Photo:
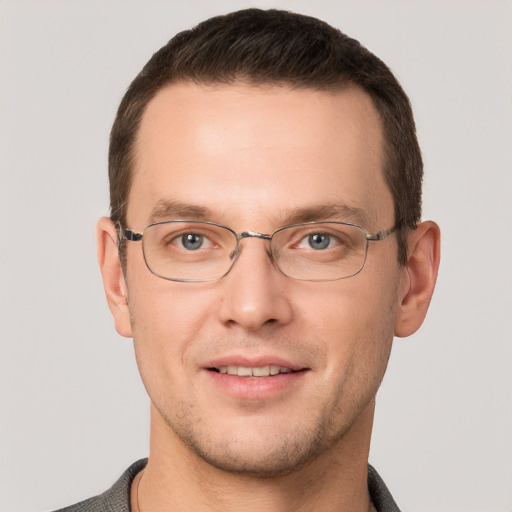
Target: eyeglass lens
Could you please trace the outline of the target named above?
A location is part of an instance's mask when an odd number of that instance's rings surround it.
[[[169,221],[151,225],[144,231],[143,242],[144,257],[149,268],[154,274],[167,279],[183,281],[205,281],[218,279],[230,271],[240,251],[237,235],[227,227],[210,223],[187,221]],[[357,274],[364,266],[367,249],[367,241],[363,228],[355,225],[333,222],[302,224],[284,227],[274,232],[270,241],[272,258],[279,269],[286,275],[295,279],[324,281],[341,279]]]

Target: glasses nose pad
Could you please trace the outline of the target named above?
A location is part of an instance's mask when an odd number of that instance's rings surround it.
[[[232,265],[234,262],[238,257],[241,251],[241,246],[238,242],[236,246],[234,249],[229,255],[229,258]]]

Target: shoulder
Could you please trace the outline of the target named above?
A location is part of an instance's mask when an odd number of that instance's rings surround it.
[[[141,459],[130,466],[121,476],[112,487],[100,495],[91,498],[71,506],[60,509],[54,512],[130,512],[130,488],[134,478],[146,465],[148,459]]]

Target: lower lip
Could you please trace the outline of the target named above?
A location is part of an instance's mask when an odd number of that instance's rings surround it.
[[[208,376],[211,382],[225,393],[235,398],[249,400],[261,400],[270,398],[291,388],[298,385],[308,372],[305,370],[265,377],[240,377],[235,375],[223,374],[210,370],[206,370]]]

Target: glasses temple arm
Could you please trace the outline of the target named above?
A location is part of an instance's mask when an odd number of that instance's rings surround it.
[[[120,227],[120,238],[124,238],[125,240],[132,241],[141,241],[143,237],[143,234],[139,233],[135,233],[135,232],[129,229],[126,229],[121,226]]]
[[[373,233],[368,233],[366,236],[367,240],[372,241],[380,241],[384,239],[393,233],[397,231],[397,227],[394,227],[388,230],[382,230],[377,233],[371,234]]]

